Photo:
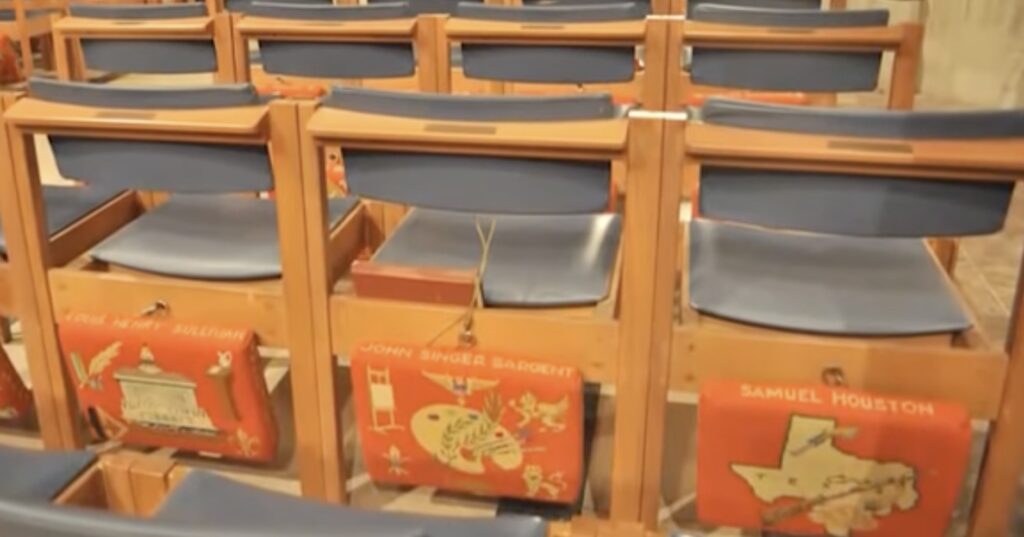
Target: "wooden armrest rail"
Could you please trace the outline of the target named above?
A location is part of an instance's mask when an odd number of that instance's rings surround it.
[[[445,30],[449,39],[454,41],[495,43],[544,44],[552,43],[569,45],[576,44],[608,45],[613,43],[636,44],[643,42],[646,34],[646,22],[642,20],[604,23],[535,23],[492,21],[452,18],[445,24]]]
[[[243,16],[235,25],[235,30],[245,37],[258,37],[262,39],[287,39],[299,37],[311,40],[338,41],[391,41],[396,42],[407,41],[414,36],[417,23],[415,19],[395,19],[375,21],[307,21],[248,16]]]
[[[5,119],[20,128],[32,131],[41,131],[55,129],[87,129],[103,131],[164,132],[187,134],[221,134],[235,136],[255,136],[263,133],[268,110],[266,106],[256,106],[210,109],[178,110],[139,110],[105,109],[49,102],[26,97],[13,105],[4,115]]]
[[[80,37],[101,37],[105,39],[194,39],[198,37],[207,37],[212,34],[213,19],[209,17],[202,17],[160,20],[113,20],[78,17],[66,17],[56,22],[54,28],[67,36]]]
[[[848,28],[781,28],[753,27],[692,21],[684,21],[683,26],[683,39],[685,44],[689,46],[724,48],[790,49],[801,50],[809,49],[850,50],[867,50],[871,51],[895,49],[903,45],[911,34],[912,25],[899,25],[883,27]]]
[[[951,179],[971,178],[981,180],[999,179],[1011,181],[1024,179],[1024,138],[1000,140],[921,140],[917,141],[883,140],[759,131],[703,124],[693,124],[687,127],[686,153],[703,160],[768,160],[779,164],[787,163],[847,164],[897,169],[934,169],[934,177],[947,177]]]
[[[480,148],[493,147],[535,148],[549,150],[583,151],[604,153],[625,151],[628,121],[621,119],[557,122],[544,123],[544,129],[538,129],[536,123],[500,122],[496,123],[452,122],[376,115],[321,107],[312,117],[306,128],[317,138],[334,141],[390,143],[400,141],[407,143],[432,145],[471,146]]]

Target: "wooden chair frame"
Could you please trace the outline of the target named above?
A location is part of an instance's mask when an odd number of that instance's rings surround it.
[[[451,43],[534,45],[612,46],[644,46],[644,70],[636,73],[633,82],[618,84],[584,84],[585,91],[609,91],[621,94],[622,84],[628,84],[632,94],[646,110],[665,110],[665,95],[668,58],[669,28],[665,17],[648,17],[644,20],[600,23],[530,24],[516,22],[488,21],[454,18],[447,19],[444,31],[447,44],[436,62],[440,71],[438,78],[442,84],[440,92],[453,93],[453,79],[457,74],[453,73],[448,52]],[[572,86],[552,84],[527,84],[499,81],[488,81],[489,93],[502,94],[514,93],[513,87],[524,88],[540,93],[567,93]]]
[[[1018,156],[1024,152],[1024,139],[999,140],[858,141],[858,150],[844,149],[843,137],[763,132],[668,119],[665,124],[662,151],[664,167],[661,183],[658,260],[655,264],[655,317],[653,341],[671,341],[651,354],[646,479],[642,503],[644,522],[654,524],[659,500],[659,476],[666,402],[669,391],[697,391],[701,382],[714,379],[741,379],[753,382],[818,383],[827,369],[839,369],[851,387],[884,393],[950,400],[965,406],[974,418],[997,421],[981,480],[971,535],[975,537],[1004,535],[1021,465],[1019,455],[1024,449],[1024,431],[1008,420],[1024,409],[1024,340],[1012,340],[1006,351],[993,343],[976,327],[955,335],[951,342],[879,340],[820,336],[756,329],[720,321],[708,323],[688,307],[686,272],[686,233],[678,218],[680,173],[696,173],[701,165],[752,167],[783,170],[847,172],[874,176],[1016,181],[1024,178],[1024,166]],[[1014,309],[1014,333],[1024,331],[1024,319],[1017,314],[1024,303],[1024,292],[1018,293]],[[908,152],[885,151],[895,145],[909,148]],[[1007,386],[1005,395],[995,386]]]
[[[917,86],[917,75],[922,56],[924,28],[918,23],[905,23],[883,27],[847,28],[822,28],[802,29],[798,32],[786,31],[776,28],[700,22],[673,17],[670,32],[667,66],[682,65],[680,56],[684,47],[797,51],[858,52],[894,52],[888,101],[889,109],[913,109]],[[694,92],[710,95],[729,91],[725,88],[695,85],[690,81],[688,73],[669,67],[673,71],[667,75],[669,105],[673,110],[681,107]],[[817,104],[835,104],[835,94],[812,94],[812,100]]]
[[[213,77],[216,83],[229,83],[235,81],[234,53],[232,49],[232,29],[229,15],[217,13],[215,0],[206,0],[208,15],[203,17],[159,20],[107,20],[68,16],[55,23],[53,31],[55,60],[59,80],[87,81],[87,68],[85,64],[80,42],[82,38],[100,38],[110,40],[139,40],[146,39],[203,41],[213,40],[218,65]]]
[[[99,303],[110,314],[133,316],[161,300],[170,318],[221,324],[227,317],[256,331],[262,345],[289,348],[293,393],[293,411],[296,416],[296,452],[300,482],[305,496],[323,497],[324,478],[316,394],[306,388],[316,383],[312,359],[308,281],[305,258],[301,175],[297,159],[299,153],[294,105],[280,100],[267,106],[251,106],[210,110],[107,110],[24,99],[6,113],[6,137],[14,157],[14,169],[3,171],[4,192],[17,192],[17,200],[3,203],[19,207],[24,246],[11,254],[28,261],[12,266],[16,280],[29,291],[37,310],[39,339],[38,366],[49,371],[55,403],[74,434],[68,433],[63,447],[80,447],[85,443],[78,426],[73,389],[65,380],[55,324],[65,311],[95,310]],[[282,279],[229,283],[156,276],[105,265],[83,256],[68,260],[58,257],[59,250],[47,247],[33,137],[36,133],[93,137],[258,145],[267,145],[273,169],[283,274]],[[84,245],[91,245],[107,235],[104,230],[121,227],[147,208],[145,193],[132,193],[128,204],[119,205],[116,214],[105,216],[107,228],[93,229]]]
[[[57,506],[72,506],[81,508],[100,509],[127,516],[144,517],[152,515],[165,497],[167,489],[167,478],[176,467],[173,459],[124,450],[100,455],[93,464],[64,488],[51,502]]]
[[[31,76],[34,70],[34,64],[31,44],[33,38],[40,38],[44,44],[52,42],[53,24],[62,17],[67,7],[67,0],[6,0],[0,3],[0,7],[7,9],[13,9],[16,18],[12,21],[0,21],[0,35],[5,35],[18,42],[21,48],[20,52],[22,72],[26,77]],[[47,15],[28,18],[28,9],[54,9],[60,12]],[[44,54],[48,51],[44,48]]]
[[[0,185],[0,211],[7,247],[8,259],[0,262],[0,316],[22,319],[22,338],[28,357],[29,373],[32,379],[34,402],[42,440],[45,447],[53,449],[73,446],[75,442],[75,417],[72,410],[63,408],[64,395],[57,390],[62,389],[63,381],[55,385],[52,378],[62,375],[60,370],[51,370],[42,357],[44,353],[40,330],[39,312],[35,302],[35,291],[31,283],[25,279],[28,268],[23,260],[27,259],[26,245],[23,239],[23,226],[17,193],[10,181],[4,180]],[[67,263],[79,256],[96,242],[98,237],[111,233],[131,208],[134,197],[128,193],[121,193],[46,241],[49,254],[58,264]],[[11,177],[13,159],[5,132],[0,132],[0,153],[5,164],[0,176]],[[21,96],[18,92],[0,92],[0,112],[7,111]]]
[[[396,149],[416,152],[493,155],[605,161],[624,164],[628,175],[618,285],[613,285],[607,301],[595,307],[541,311],[483,307],[473,313],[473,333],[480,348],[529,356],[579,368],[587,381],[614,384],[617,389],[611,515],[613,521],[627,523],[638,521],[645,406],[641,393],[646,388],[647,364],[631,358],[648,355],[652,344],[645,329],[650,324],[651,279],[643,267],[650,266],[656,252],[651,226],[657,223],[646,208],[657,202],[656,181],[649,180],[660,164],[649,156],[648,149],[660,142],[660,122],[645,118],[576,122],[545,122],[542,127],[527,123],[482,123],[426,120],[371,115],[334,109],[317,109],[314,103],[301,103],[300,110],[307,209],[308,250],[315,311],[319,312],[312,329],[316,337],[321,418],[331,479],[336,485],[333,499],[344,500],[346,494],[334,355],[347,355],[355,341],[380,339],[421,344],[455,345],[461,328],[457,320],[465,314],[467,308],[359,298],[346,289],[345,267],[364,247],[375,248],[390,229],[386,214],[375,213],[365,204],[350,216],[359,232],[345,236],[329,235],[325,227],[325,191],[319,173],[324,148]],[[327,257],[344,251],[343,262]]]
[[[306,21],[275,19],[242,14],[232,14],[232,33],[236,81],[246,82],[261,76],[283,78],[276,75],[266,74],[261,70],[255,73],[249,62],[248,43],[249,39],[303,41],[393,43],[413,43],[417,51],[417,70],[415,76],[416,89],[422,92],[436,92],[439,85],[437,78],[438,70],[435,65],[441,32],[439,27],[444,18],[438,16],[421,16],[416,18],[370,21]],[[282,77],[287,80],[311,81],[326,88],[340,80]],[[344,80],[345,85],[362,85],[360,80]],[[391,83],[386,80],[380,85]]]

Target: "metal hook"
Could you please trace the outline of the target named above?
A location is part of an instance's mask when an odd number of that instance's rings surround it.
[[[821,377],[823,382],[828,386],[833,387],[846,387],[848,384],[842,368],[833,366],[823,369]]]
[[[459,346],[463,348],[468,348],[473,347],[477,344],[477,339],[473,329],[473,318],[470,314],[466,319],[458,336]]]
[[[165,301],[161,300],[157,300],[152,304],[144,309],[140,312],[140,316],[147,317],[153,316],[158,314],[165,313],[169,310],[169,305]]]

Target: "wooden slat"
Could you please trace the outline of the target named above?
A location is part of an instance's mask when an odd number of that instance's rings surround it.
[[[611,320],[563,316],[555,314],[539,315],[528,310],[483,309],[474,314],[474,331],[480,348],[548,361],[554,364],[578,367],[588,381],[613,383],[617,377],[615,359],[619,339],[615,322]],[[356,342],[378,340],[417,344],[435,343],[440,346],[455,346],[462,325],[459,321],[466,308],[414,304],[396,301],[372,300],[336,295],[331,300],[334,354],[347,355]]]
[[[50,248],[54,266],[62,266],[70,262],[138,216],[141,209],[134,191],[125,191],[103,205],[59,232],[51,240]]]
[[[673,337],[673,360],[671,370],[671,388],[682,391],[698,391],[701,382],[716,379],[738,379],[753,382],[818,383],[825,368],[838,367],[842,369],[850,386],[880,393],[949,400],[964,404],[974,417],[984,419],[995,418],[999,408],[1001,395],[993,386],[1002,386],[1007,362],[1005,354],[997,351],[981,351],[949,348],[919,347],[894,344],[871,344],[864,341],[845,341],[840,338],[821,338],[793,335],[776,336],[745,334],[717,329],[686,326],[675,329]]]
[[[278,233],[283,275],[284,309],[285,318],[277,317],[279,328],[288,327],[287,345],[291,355],[290,369],[295,430],[295,449],[303,495],[330,501],[344,501],[344,491],[337,491],[339,483],[326,461],[333,455],[323,437],[333,431],[321,418],[322,405],[318,386],[325,364],[335,365],[329,354],[318,353],[316,327],[317,316],[327,314],[326,304],[313,293],[307,230],[307,190],[301,127],[304,118],[296,104],[277,99],[270,107],[272,115],[270,149],[274,172]]]
[[[818,50],[873,50],[897,48],[904,41],[907,28],[915,25],[900,25],[877,27],[847,28],[784,28],[745,26],[695,21],[689,20],[684,23],[683,39],[686,46],[695,46],[725,48],[748,48],[755,47],[760,50],[770,49],[805,50],[811,48]]]
[[[413,35],[417,21],[413,19],[399,19],[352,21],[311,21],[267,18],[254,16],[243,16],[235,25],[235,31],[247,37],[271,40],[292,40],[299,38],[304,41],[322,40],[327,41],[369,41],[396,42],[409,41]]]
[[[280,286],[260,284],[209,282],[124,273],[112,273],[66,268],[49,271],[56,319],[71,311],[95,311],[99,309],[114,315],[134,316],[158,300],[168,303],[169,315],[174,319],[201,323],[222,324],[226,322],[250,328],[258,334],[262,343],[268,346],[286,347],[287,333],[284,326],[286,315]]]
[[[481,43],[535,44],[610,45],[617,43],[628,44],[639,44],[643,42],[646,22],[642,20],[615,22],[589,23],[541,23],[490,21],[456,18],[451,18],[444,27],[449,38],[454,41]]]
[[[148,455],[141,458],[132,465],[129,475],[136,513],[140,517],[149,517],[155,514],[164,500],[169,490],[168,475],[175,466],[174,460],[166,457]]]
[[[329,281],[337,281],[342,275],[348,271],[351,264],[365,247],[366,228],[366,205],[362,201],[340,224],[330,231],[328,238],[329,246],[326,253],[329,277]]]
[[[643,486],[640,502],[640,519],[647,528],[657,528],[662,497],[661,483],[663,468],[667,404],[670,382],[672,342],[672,332],[674,325],[678,251],[682,246],[675,238],[680,227],[679,221],[680,177],[682,168],[676,164],[682,153],[686,122],[666,121],[662,123],[662,138],[658,148],[658,194],[654,228],[658,241],[651,272],[653,280],[652,313],[650,326],[651,340],[649,386],[647,392],[647,429],[644,455]]]
[[[102,109],[83,106],[55,103],[29,98],[19,100],[6,112],[5,119],[8,123],[27,130],[58,129],[88,129],[99,132],[116,131],[127,131],[133,133],[158,132],[175,135],[216,133],[221,135],[246,136],[257,136],[263,133],[267,115],[267,106],[253,106],[211,109],[151,110]]]
[[[0,261],[0,316],[7,317],[16,317],[18,314],[18,309],[15,300],[13,278],[9,264],[5,261]]]
[[[104,478],[106,497],[106,504],[109,511],[119,514],[132,516],[139,514],[136,508],[135,497],[132,490],[131,468],[143,455],[137,452],[125,451],[110,456],[104,457],[99,462]]]
[[[179,18],[162,20],[96,19],[81,17],[64,17],[53,26],[68,37],[101,37],[105,39],[210,39],[213,22],[213,18],[207,17]]]
[[[654,267],[662,261],[659,251],[661,152],[664,122],[656,118],[631,119],[627,167],[626,194],[622,237],[623,245],[623,268],[620,293],[619,341],[615,356],[616,380],[614,451],[612,463],[610,516],[613,521],[639,521],[641,517],[641,503],[647,487],[658,487],[657,483],[645,482],[644,473],[649,433],[660,437],[658,429],[650,430],[647,417],[651,375],[663,372],[667,365],[667,353],[656,353],[653,327],[655,320],[655,297],[659,287],[655,276],[659,271]]]
[[[341,429],[340,400],[336,362],[331,350],[332,313],[329,302],[334,273],[340,268],[332,263],[333,255],[328,246],[333,246],[328,227],[326,184],[323,174],[325,168],[323,147],[317,145],[305,127],[317,108],[314,103],[304,102],[299,104],[295,129],[300,159],[302,195],[305,206],[301,222],[305,227],[305,260],[308,273],[307,289],[309,304],[308,316],[302,329],[309,335],[307,339],[309,360],[299,365],[305,369],[304,378],[313,375],[313,381],[303,388],[301,396],[309,399],[317,408],[314,416],[303,416],[301,420],[310,420],[319,432],[319,445],[310,447],[321,454],[316,464],[322,477],[320,496],[330,501],[346,502],[348,498],[346,486],[348,472],[345,465],[343,433]],[[350,217],[363,224],[362,207],[358,207]],[[347,221],[343,226],[346,230],[358,232],[361,225],[353,226]],[[358,236],[350,240],[360,241]]]
[[[884,166],[897,170],[901,168],[927,169],[937,177],[966,178],[954,172],[993,172],[979,175],[979,179],[1001,177],[1010,180],[1024,173],[1024,138],[989,140],[935,140],[915,141],[871,139],[761,131],[696,123],[687,127],[686,154],[703,160],[710,159],[765,160],[772,162],[794,161],[817,164],[841,164],[855,167]]]
[[[231,14],[226,13],[218,13],[213,18],[213,42],[216,59],[216,66],[213,74],[214,84],[227,84],[236,82],[240,79],[236,72],[234,49],[234,39]]]
[[[459,146],[489,148],[540,148],[552,150],[566,150],[608,152],[624,151],[628,127],[627,121],[619,119],[561,122],[546,122],[543,129],[538,129],[535,123],[496,122],[486,123],[444,121],[429,121],[391,116],[368,114],[328,108],[321,108],[314,114],[307,127],[310,133],[324,141],[346,142],[346,146],[365,145],[369,142],[424,144],[450,147],[449,152],[459,152]]]
[[[63,506],[71,506],[100,509],[105,509],[107,500],[106,501],[105,480],[99,464],[93,464],[76,478],[53,499],[52,504]]]

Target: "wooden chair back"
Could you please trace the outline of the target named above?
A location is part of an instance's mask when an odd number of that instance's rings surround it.
[[[427,20],[415,18],[408,3],[358,6],[303,5],[285,6],[265,5],[257,2],[247,6],[245,12],[234,17],[234,50],[237,75],[241,81],[257,80],[257,85],[300,83],[314,84],[326,90],[332,83],[359,85],[366,79],[383,80],[412,80],[414,88],[424,92],[437,91],[436,69],[432,62],[436,56],[436,33]],[[250,41],[257,41],[262,65],[258,70],[251,64]]]
[[[486,81],[485,92],[499,94],[552,94],[594,91],[610,91],[622,102],[635,102],[650,110],[664,109],[665,40],[667,36],[667,21],[659,18],[645,18],[646,6],[638,4],[502,7],[463,4],[444,27],[448,43],[461,46],[462,68],[451,68],[451,57],[442,53],[437,64],[448,82],[443,91],[455,93],[480,92],[480,81]],[[637,61],[637,48],[642,46],[643,58]]]
[[[54,30],[55,53],[58,75],[61,80],[87,80],[89,69],[114,73],[171,74],[212,72],[217,83],[227,83],[235,80],[230,19],[226,14],[217,14],[214,0],[201,3],[146,5],[78,5],[71,8],[67,17],[56,23]]]
[[[771,12],[766,10],[702,6],[693,18],[672,21],[667,65],[682,65],[681,55],[688,49],[693,51],[688,72],[681,70],[668,76],[668,100],[672,108],[683,106],[696,94],[709,95],[735,89],[771,92],[801,92],[810,94],[815,104],[833,104],[836,92],[871,91],[877,87],[883,52],[894,52],[887,107],[894,109],[912,109],[917,89],[917,75],[921,59],[923,28],[917,24],[885,25],[888,17],[885,11],[841,11]],[[825,71],[837,73],[833,76],[820,76]]]
[[[460,98],[472,106],[458,108],[459,97],[444,97],[451,103],[388,114],[351,101],[337,106],[304,105],[304,169],[316,172],[319,152],[325,147],[340,145],[343,156],[384,152],[425,157],[506,159],[517,162],[542,161],[577,166],[604,166],[606,179],[612,165],[624,165],[627,173],[622,246],[622,279],[612,296],[614,314],[582,313],[582,319],[515,309],[485,308],[474,311],[475,342],[482,348],[533,357],[580,368],[588,381],[614,384],[619,394],[638,394],[647,372],[644,362],[627,358],[647,351],[650,342],[635,328],[649,322],[643,265],[654,255],[653,238],[644,231],[651,222],[643,207],[657,198],[647,177],[658,165],[646,157],[646,146],[657,143],[658,122],[646,119],[536,120],[528,115],[518,119],[491,115],[510,103],[478,103],[483,116],[464,115],[465,108],[478,108],[471,97]],[[460,329],[458,320],[466,308],[431,306],[409,302],[360,299],[348,294],[328,295],[340,272],[328,262],[326,251],[337,247],[328,234],[316,202],[309,207],[313,279],[324,282],[319,299],[329,313],[313,331],[330,336],[320,344],[323,353],[346,354],[356,341],[380,339],[426,344],[451,345],[458,341]],[[644,412],[642,397],[617,397],[612,520],[636,521],[641,453],[637,438],[643,436],[634,418]],[[322,413],[336,413],[334,375],[324,374]],[[325,196],[315,173],[305,181],[311,201]],[[352,252],[373,246],[369,239],[358,238]],[[334,463],[340,476],[340,433],[336,432],[338,460]],[[380,323],[383,318],[402,318],[409,321]],[[339,325],[330,321],[341,318],[349,320]],[[468,200],[480,210],[479,200]]]
[[[943,113],[874,113],[792,108],[787,110],[805,118],[817,114],[837,121],[827,126],[816,121],[789,123],[779,132],[767,116],[742,112],[771,108],[760,104],[712,104],[710,122],[666,121],[663,154],[665,160],[659,233],[659,262],[655,264],[656,294],[654,341],[672,340],[671,350],[652,354],[648,434],[674,426],[665,422],[668,391],[697,391],[703,381],[719,379],[783,383],[818,383],[826,372],[840,370],[848,386],[878,393],[949,400],[963,404],[976,419],[996,420],[997,441],[990,443],[982,477],[980,503],[976,504],[972,535],[995,535],[1005,524],[1016,486],[1008,475],[1016,475],[1017,462],[1010,462],[1010,452],[1024,448],[1024,437],[1006,420],[1024,404],[1017,391],[1024,374],[1022,348],[1013,338],[1005,351],[974,328],[956,336],[951,345],[906,345],[888,340],[853,339],[730,328],[698,322],[688,315],[688,249],[678,217],[680,175],[690,173],[716,181],[718,172],[759,173],[772,186],[774,177],[831,178],[842,176],[870,190],[883,181],[903,181],[896,188],[935,188],[940,198],[959,189],[987,190],[999,198],[985,226],[968,217],[944,226],[910,208],[907,221],[898,222],[877,212],[868,217],[878,226],[870,231],[836,221],[826,229],[815,224],[814,231],[890,236],[912,230],[914,236],[937,234],[990,233],[1001,227],[1011,186],[1024,177],[1024,167],[1014,156],[1024,150],[1024,118],[1019,111]],[[649,435],[647,478],[660,482],[662,437]],[[643,520],[655,524],[661,488],[656,484],[644,487]],[[709,217],[727,217],[725,208],[703,192],[695,199]],[[979,206],[968,197],[950,196],[948,214],[974,211]],[[732,214],[744,222],[772,226],[757,209]],[[794,214],[810,206],[804,191],[786,200]],[[806,231],[812,228],[790,221],[787,225]],[[910,203],[927,203],[918,193]],[[1013,330],[1019,330],[1020,317],[1015,314]],[[992,385],[1006,385],[1006,391],[992,390]],[[770,187],[765,202],[772,206]],[[1019,293],[1014,310],[1022,305]],[[849,129],[851,119],[860,126]]]

